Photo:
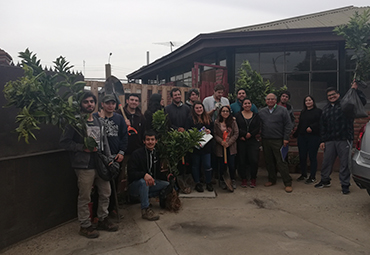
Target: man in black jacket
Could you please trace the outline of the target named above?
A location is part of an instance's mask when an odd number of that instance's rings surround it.
[[[167,113],[169,118],[171,127],[174,129],[180,131],[178,132],[182,132],[186,129],[184,129],[186,120],[190,113],[190,109],[188,105],[182,103],[181,98],[181,92],[179,88],[174,88],[170,91],[170,95],[172,99],[172,103],[169,105],[165,107],[165,113]]]
[[[118,192],[122,192],[126,188],[125,184],[122,180],[126,179],[127,173],[126,169],[128,161],[132,154],[135,150],[144,146],[143,141],[143,136],[145,129],[145,118],[141,111],[139,107],[140,103],[140,98],[138,94],[130,93],[126,100],[126,104],[123,108],[127,118],[125,121],[127,126],[130,127],[128,138],[128,146],[125,152],[125,157],[122,164],[122,169],[121,173],[119,177],[120,182],[117,188]],[[119,111],[120,115],[122,113]]]
[[[326,91],[327,98],[329,102],[323,109],[320,122],[320,127],[321,141],[320,147],[324,152],[324,157],[321,172],[321,181],[315,185],[315,188],[331,187],[331,180],[330,176],[334,162],[338,155],[340,162],[339,177],[343,194],[349,194],[350,178],[350,170],[348,165],[351,151],[354,132],[353,121],[354,123],[354,118],[345,115],[341,108],[340,101],[340,95],[337,89],[333,87],[329,87]],[[353,82],[351,89],[355,89],[364,106],[366,103],[366,98],[362,91],[358,90],[357,82]]]
[[[140,198],[141,204],[142,218],[152,221],[158,220],[159,216],[149,207],[149,198],[158,196],[162,190],[166,188],[170,183],[162,180],[166,178],[163,172],[161,172],[161,167],[159,159],[157,156],[155,146],[157,142],[156,133],[152,129],[144,132],[144,147],[138,149],[133,152],[128,163],[128,169],[129,191],[130,197],[136,198]]]

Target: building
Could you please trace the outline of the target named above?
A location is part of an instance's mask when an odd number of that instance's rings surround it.
[[[319,102],[326,102],[325,89],[330,86],[337,87],[343,95],[349,87],[355,66],[351,58],[353,52],[345,48],[345,42],[343,38],[334,34],[333,30],[336,26],[347,23],[352,16],[357,12],[361,13],[370,7],[359,7],[349,6],[341,8],[281,20],[262,24],[238,28],[207,34],[200,34],[173,52],[141,68],[126,77],[130,80],[140,80],[146,84],[161,84],[170,83],[182,86],[192,86],[192,71],[195,62],[217,65],[227,67],[228,72],[227,76],[230,92],[234,91],[238,71],[243,61],[248,60],[251,64],[253,69],[261,73],[264,78],[269,80],[277,87],[286,85],[293,95],[291,101],[295,109],[301,109],[302,99],[306,94],[310,94]],[[199,74],[208,67],[200,67]],[[365,91],[366,95],[370,97],[370,91]]]

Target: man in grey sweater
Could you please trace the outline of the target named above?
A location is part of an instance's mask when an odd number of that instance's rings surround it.
[[[275,162],[283,180],[285,187],[285,191],[288,193],[292,192],[292,179],[290,175],[287,162],[282,159],[281,148],[288,146],[291,129],[291,121],[287,109],[276,104],[277,98],[275,94],[271,93],[266,96],[266,102],[267,106],[259,111],[259,115],[261,120],[261,133],[264,156],[268,173],[268,182],[264,185],[268,187],[276,184],[277,176],[275,166]]]

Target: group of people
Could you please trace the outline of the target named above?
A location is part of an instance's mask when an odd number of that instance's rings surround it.
[[[277,96],[271,93],[266,96],[266,107],[258,109],[248,97],[244,89],[238,89],[236,93],[237,101],[230,105],[229,100],[222,96],[225,89],[221,84],[214,86],[214,94],[207,97],[201,103],[198,89],[189,90],[186,102],[181,102],[181,90],[175,86],[170,93],[172,103],[165,107],[160,93],[151,95],[146,113],[142,114],[139,107],[141,97],[136,94],[128,95],[124,109],[124,116],[115,112],[117,100],[113,95],[105,95],[101,103],[102,110],[93,114],[98,99],[90,92],[85,92],[80,105],[82,114],[87,114],[87,135],[95,138],[98,146],[91,151],[85,147],[79,132],[68,126],[61,138],[61,146],[70,152],[72,165],[77,175],[79,192],[78,201],[78,218],[80,222],[80,234],[89,238],[95,238],[99,236],[98,230],[117,231],[118,226],[109,221],[110,204],[114,206],[110,182],[102,180],[97,173],[93,157],[95,151],[101,151],[123,165],[122,169],[127,168],[127,173],[123,170],[118,178],[111,181],[119,187],[114,192],[121,191],[122,180],[128,177],[128,190],[130,197],[140,199],[142,218],[149,220],[158,220],[159,216],[151,209],[149,198],[163,194],[170,186],[168,178],[161,168],[160,159],[156,151],[157,135],[152,126],[153,115],[156,111],[164,109],[167,116],[170,128],[182,132],[194,128],[212,137],[207,143],[194,149],[192,153],[185,157],[189,164],[197,192],[204,192],[203,182],[207,191],[213,191],[212,178],[217,175],[220,187],[232,191],[236,188],[236,169],[241,179],[241,187],[256,187],[260,145],[263,149],[264,160],[268,174],[268,181],[263,185],[267,187],[275,185],[277,181],[277,172],[280,172],[285,191],[289,193],[293,191],[287,160],[284,156],[288,149],[290,135],[297,137],[299,152],[301,175],[296,181],[303,181],[307,184],[316,183],[317,155],[319,147],[325,151],[321,174],[321,181],[316,184],[316,188],[330,187],[330,176],[336,156],[340,159],[340,180],[343,194],[349,194],[350,178],[348,163],[353,136],[353,118],[346,116],[341,109],[339,92],[334,88],[328,88],[326,92],[328,103],[322,110],[317,108],[314,98],[308,94],[303,100],[303,106],[296,130],[293,109],[288,102],[291,95],[287,90],[281,93],[279,103]],[[89,207],[91,187],[95,183],[99,194],[97,216],[99,220],[96,228],[91,224]],[[352,88],[356,90],[362,102],[366,105],[366,98],[353,81]],[[308,154],[310,162],[310,170],[308,176],[307,161]]]

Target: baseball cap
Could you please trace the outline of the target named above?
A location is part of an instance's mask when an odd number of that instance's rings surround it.
[[[103,103],[110,102],[108,101],[112,101],[116,102],[116,99],[114,95],[110,94],[106,95],[105,95],[102,100]]]

